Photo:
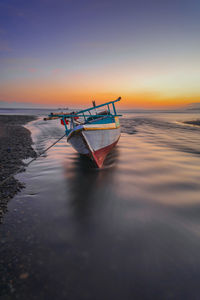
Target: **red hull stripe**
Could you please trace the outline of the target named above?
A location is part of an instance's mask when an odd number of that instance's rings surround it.
[[[91,152],[92,155],[95,162],[99,168],[101,168],[105,159],[105,158],[107,155],[116,144],[117,144],[118,140],[117,141],[110,145],[93,152]]]

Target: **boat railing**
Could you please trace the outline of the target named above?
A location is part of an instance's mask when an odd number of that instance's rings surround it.
[[[71,129],[78,125],[78,124],[82,124],[86,122],[88,117],[94,120],[94,119],[98,117],[99,118],[105,118],[106,116],[115,117],[122,116],[119,114],[117,114],[115,107],[115,103],[121,100],[121,96],[119,98],[113,101],[110,101],[100,105],[95,105],[95,103],[93,100],[93,107],[75,112],[72,112],[68,114],[63,112],[59,113],[53,113],[49,114],[47,118],[44,118],[45,121],[50,120],[57,119],[61,119],[66,130],[67,134]],[[98,112],[97,109],[107,106],[107,113],[106,115],[104,110],[104,112]],[[67,125],[68,123],[67,119],[70,119],[70,130],[68,129]],[[83,118],[83,121],[78,120],[79,118]],[[95,111],[95,114],[92,114],[91,111]],[[109,107],[112,106],[112,108]]]
[[[97,109],[102,107],[107,106],[108,111],[108,115],[115,116],[122,116],[119,114],[117,114],[115,107],[115,103],[121,100],[121,97],[119,97],[119,98],[113,101],[110,101],[106,103],[100,105],[96,105],[87,109],[86,109],[71,113],[68,114],[63,112],[61,113],[53,113],[49,114],[48,118],[44,118],[44,120],[48,120],[60,118],[72,118],[76,119],[78,117],[82,117],[85,119],[89,117],[93,117],[98,115],[98,117],[105,117],[105,114],[102,114],[102,116],[100,111],[98,114]],[[91,114],[92,109],[93,110],[95,110],[95,114]],[[112,105],[113,112],[111,112],[110,104],[111,105]]]
[[[78,116],[79,114],[83,114],[91,111],[94,110],[96,111],[96,109],[106,106],[107,106],[108,111],[111,115],[111,111],[110,106],[111,104],[113,109],[114,114],[112,114],[116,116],[117,114],[115,107],[115,103],[121,100],[121,97],[119,97],[119,98],[113,101],[110,101],[100,105],[92,105],[94,106],[87,109],[82,110],[77,112]]]

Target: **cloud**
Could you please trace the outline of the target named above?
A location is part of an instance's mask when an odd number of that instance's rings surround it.
[[[13,50],[9,47],[9,46],[7,41],[5,40],[0,40],[0,52],[9,52]]]
[[[27,70],[31,73],[36,73],[38,70],[35,68],[30,68]]]
[[[18,66],[18,65],[26,67],[27,69],[32,65],[40,64],[41,63],[40,59],[36,58],[28,57],[3,57],[1,58],[0,59],[0,64],[4,64],[10,66]]]
[[[6,15],[11,16],[24,17],[25,15],[24,10],[20,9],[16,6],[5,3],[0,3],[0,9],[2,12],[3,13]]]
[[[2,35],[6,33],[6,31],[2,28],[0,28],[0,35]]]
[[[61,74],[59,73],[63,70],[60,68],[55,68],[57,69],[53,69],[52,72],[55,76],[56,75]]]

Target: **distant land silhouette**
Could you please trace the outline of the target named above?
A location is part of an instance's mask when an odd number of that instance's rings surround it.
[[[31,103],[19,102],[11,101],[13,102],[1,101],[0,99],[0,108],[30,108],[28,109],[33,108],[44,108],[44,106],[38,104],[37,102],[37,104]]]
[[[200,110],[200,103],[192,103],[188,105],[187,105],[186,109],[189,110]]]
[[[12,101],[4,101],[0,100],[0,109],[47,109],[45,108],[51,109],[62,110],[66,110],[68,109],[67,105],[63,107],[60,106],[56,107],[52,106],[50,107],[46,104],[45,106],[43,105],[32,103]],[[134,108],[134,106],[126,109],[121,108],[121,111],[127,111],[127,110],[131,111],[133,110],[134,112],[137,111],[139,112],[144,111],[189,111],[187,110],[192,111],[200,110],[200,102],[196,103],[191,103],[184,106],[182,106],[179,108],[175,107],[167,108],[162,107],[158,108],[141,108],[143,107],[138,108]]]

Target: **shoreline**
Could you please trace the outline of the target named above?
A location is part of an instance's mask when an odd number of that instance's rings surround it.
[[[7,210],[7,204],[10,199],[18,192],[23,188],[24,188],[24,184],[18,181],[15,177],[11,175],[17,171],[24,165],[23,160],[30,157],[35,157],[36,153],[32,147],[33,142],[31,137],[31,133],[24,125],[38,118],[34,116],[20,115],[0,115],[0,182],[1,182],[8,177],[11,176],[0,188],[0,224],[2,221],[3,216]]]

